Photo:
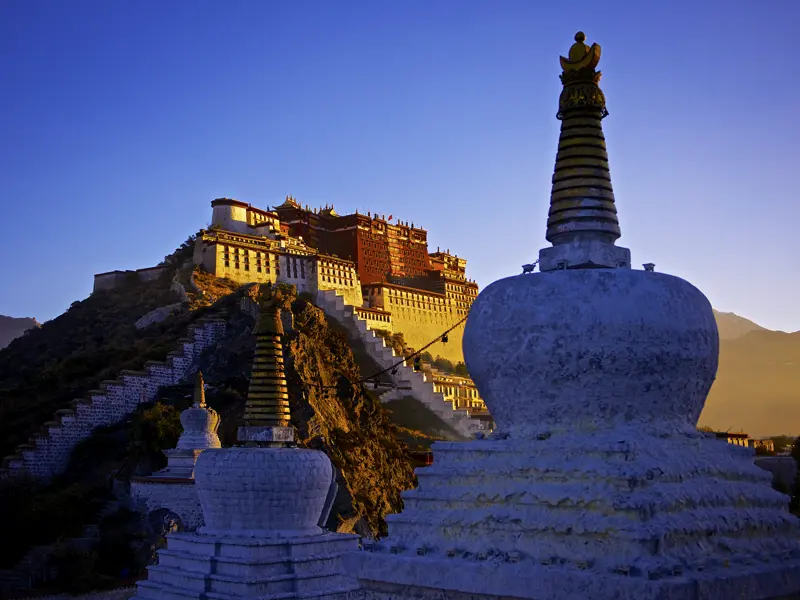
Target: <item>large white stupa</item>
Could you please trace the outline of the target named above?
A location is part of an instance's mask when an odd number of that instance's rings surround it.
[[[586,45],[580,32],[567,57],[561,57],[563,91],[559,103],[560,134],[547,227],[549,246],[539,253],[540,272],[501,279],[484,290],[471,308],[464,336],[464,353],[468,369],[498,426],[488,440],[434,444],[435,464],[417,472],[419,487],[404,494],[405,511],[389,518],[389,537],[346,559],[364,587],[366,598],[382,599],[691,600],[796,598],[800,590],[800,521],[789,513],[787,497],[770,488],[770,475],[756,466],[748,452],[708,438],[695,427],[718,368],[718,334],[710,303],[698,289],[681,279],[647,269],[631,270],[629,250],[614,245],[620,233],[601,123],[607,112],[597,70],[601,47]]]
[[[283,363],[281,310],[286,304],[279,290],[267,290],[256,329],[257,341],[252,374],[245,412],[246,425],[237,432],[242,447],[206,449],[200,455],[195,466],[196,487],[203,511],[204,525],[195,534],[173,534],[167,537],[167,548],[158,553],[158,564],[148,568],[148,580],[139,582],[136,598],[144,600],[231,600],[249,598],[264,600],[283,600],[313,598],[337,600],[347,598],[358,588],[356,580],[343,574],[340,562],[341,554],[358,548],[358,536],[326,532],[322,526],[327,519],[336,491],[333,465],[323,452],[297,448],[294,444],[294,431],[290,423],[289,398]]]

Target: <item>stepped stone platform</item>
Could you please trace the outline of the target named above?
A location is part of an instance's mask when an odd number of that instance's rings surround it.
[[[315,536],[267,539],[226,537],[223,543],[212,537],[194,534],[173,534],[168,537],[168,548],[159,552],[159,564],[148,568],[149,579],[139,583],[137,598],[144,600],[229,600],[239,598],[301,599],[314,598],[337,600],[351,599],[358,588],[357,581],[340,573],[340,558],[343,553],[355,551],[358,547],[358,536],[329,533]]]
[[[599,82],[600,45],[587,46],[580,31],[567,57],[559,58],[562,68],[558,118],[562,120],[546,235],[552,246],[539,251],[539,272],[501,279],[486,287],[471,307],[462,340],[466,365],[498,427],[489,438],[463,443],[434,443],[434,464],[417,471],[418,488],[404,492],[404,512],[387,517],[389,536],[346,558],[348,569],[358,576],[368,600],[786,600],[800,598],[800,520],[788,511],[789,498],[772,488],[770,474],[754,464],[752,452],[724,444],[695,429],[718,368],[719,338],[713,309],[701,291],[682,279],[657,272],[649,262],[642,271],[631,269],[629,251],[614,244],[621,235],[600,120],[608,114]]]
[[[239,447],[205,449],[198,457],[194,470],[198,496],[202,508],[204,525],[194,534],[174,534],[167,537],[167,548],[159,552],[159,563],[148,568],[149,579],[138,583],[137,600],[234,600],[240,598],[271,600],[318,598],[344,600],[359,589],[358,583],[341,569],[341,555],[358,549],[358,536],[324,531],[336,494],[336,472],[330,460],[322,451],[298,448],[295,442],[283,358],[282,338],[284,334],[282,312],[291,300],[278,289],[262,289],[249,391],[245,406],[245,425],[238,429]]]

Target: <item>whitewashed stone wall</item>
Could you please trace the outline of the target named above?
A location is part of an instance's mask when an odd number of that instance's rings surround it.
[[[393,331],[393,325],[391,313],[368,308],[364,307],[354,306],[356,316],[367,324],[370,329],[386,331],[392,333]]]
[[[395,371],[390,373],[395,385],[401,390],[406,390],[402,395],[413,396],[448,424],[460,435],[466,438],[472,438],[475,434],[489,431],[486,422],[471,417],[468,410],[455,408],[441,393],[434,391],[433,380],[422,372],[417,372],[410,366],[403,364],[397,365],[399,357],[392,348],[387,346],[385,340],[372,331],[366,321],[358,317],[356,307],[348,305],[343,297],[332,291],[320,291],[317,296],[318,305],[324,312],[338,321],[363,342],[367,350],[375,361],[384,368],[395,367]]]
[[[167,509],[179,516],[186,531],[194,531],[203,524],[203,515],[194,480],[176,481],[160,481],[143,478],[137,478],[131,481],[131,495],[148,514],[159,509]]]
[[[71,407],[58,410],[51,421],[46,422],[40,431],[32,436],[27,444],[20,445],[14,455],[5,457],[0,466],[0,478],[26,473],[36,478],[47,480],[65,469],[72,451],[77,444],[88,437],[96,427],[112,425],[135,411],[139,404],[153,401],[160,386],[178,384],[195,372],[197,361],[202,352],[211,346],[225,333],[225,320],[204,317],[189,327],[187,337],[179,339],[177,350],[169,353],[165,362],[147,361],[142,371],[121,371],[115,380],[103,381],[97,389],[87,391],[86,397],[74,400]]]

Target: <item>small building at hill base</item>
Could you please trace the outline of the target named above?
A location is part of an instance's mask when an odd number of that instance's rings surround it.
[[[219,414],[205,404],[205,386],[202,373],[198,372],[196,379],[193,405],[181,413],[180,419],[183,426],[183,431],[175,448],[164,452],[169,462],[165,468],[147,477],[131,477],[131,497],[148,513],[162,509],[169,511],[179,518],[182,530],[193,531],[203,524],[202,510],[195,485],[195,465],[201,453],[207,449],[221,447],[217,432],[220,422]]]

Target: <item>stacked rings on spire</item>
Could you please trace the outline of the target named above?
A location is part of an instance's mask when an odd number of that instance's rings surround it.
[[[283,353],[280,334],[262,333],[258,334],[251,378],[245,409],[244,419],[246,424],[253,427],[263,426],[270,427],[290,425],[290,412],[288,388],[285,375]]]
[[[554,246],[581,240],[596,240],[612,243],[621,236],[615,203],[601,121],[607,114],[604,95],[598,84],[602,75],[596,69],[601,53],[599,45],[588,46],[584,43],[585,35],[579,31],[568,57],[561,57],[563,89],[559,101],[558,117],[562,122],[553,180],[546,237]]]
[[[612,243],[621,237],[601,121],[596,109],[575,109],[569,111],[563,116],[552,186],[546,239],[555,245],[584,237],[588,233]]]

